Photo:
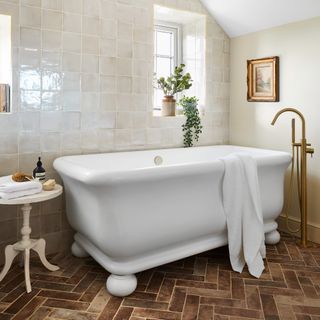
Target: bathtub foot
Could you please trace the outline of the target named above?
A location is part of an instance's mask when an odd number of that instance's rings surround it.
[[[270,232],[265,234],[265,243],[271,245],[277,244],[280,240],[280,233],[276,230]]]
[[[137,279],[135,275],[126,275],[122,276],[111,274],[108,278],[106,284],[106,285],[108,292],[114,296],[122,297],[127,296],[134,292],[137,286]]]
[[[80,258],[90,257],[89,256],[89,254],[75,241],[74,241],[71,247],[71,251],[74,256]]]

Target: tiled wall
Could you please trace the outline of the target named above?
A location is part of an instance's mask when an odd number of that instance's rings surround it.
[[[153,4],[157,4],[205,14],[206,12],[198,0],[7,0],[0,0],[0,14],[12,14],[13,60],[13,114],[0,114],[0,174],[5,175],[19,170],[30,172],[34,168],[38,154],[42,155],[44,165],[50,176],[55,177],[51,162],[60,155],[137,149],[182,146],[181,124],[185,121],[183,117],[168,118],[154,117],[152,113],[153,41]],[[229,84],[229,39],[211,17],[207,15],[206,30],[206,95],[203,119],[204,129],[200,144],[220,144],[228,141]],[[36,206],[32,216],[33,236],[45,236],[48,241],[48,251],[52,252],[65,249],[69,242],[71,233],[65,218],[62,198]],[[20,222],[18,208],[0,207],[0,242],[2,246],[16,239]]]

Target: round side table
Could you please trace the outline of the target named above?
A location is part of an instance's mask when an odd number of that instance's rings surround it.
[[[43,265],[50,271],[55,271],[59,269],[59,267],[49,263],[45,255],[45,247],[46,243],[44,239],[30,239],[31,230],[30,225],[30,213],[32,208],[31,204],[46,201],[57,197],[61,195],[63,190],[62,186],[56,185],[53,191],[43,191],[40,193],[10,200],[0,199],[0,204],[5,205],[22,205],[21,209],[23,214],[23,225],[21,231],[22,240],[12,245],[7,245],[5,249],[5,263],[3,269],[0,274],[0,282],[1,282],[9,270],[15,257],[20,253],[24,253],[24,268],[26,289],[27,293],[31,292],[30,271],[30,250],[34,250],[38,254]]]

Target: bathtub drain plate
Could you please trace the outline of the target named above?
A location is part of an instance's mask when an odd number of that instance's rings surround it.
[[[160,165],[163,163],[163,158],[160,156],[156,156],[154,159],[154,161],[155,165],[159,166]]]

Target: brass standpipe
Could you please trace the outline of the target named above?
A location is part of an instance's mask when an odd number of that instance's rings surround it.
[[[281,114],[287,112],[291,112],[295,113],[300,117],[302,124],[302,137],[300,143],[295,142],[295,119],[292,119],[291,126],[292,124],[292,144],[293,158],[291,179],[290,184],[292,184],[293,173],[295,157],[294,154],[295,154],[294,150],[297,149],[297,174],[298,186],[299,200],[301,219],[301,225],[300,229],[301,233],[301,240],[300,244],[302,247],[306,247],[308,242],[307,221],[308,212],[307,207],[307,153],[313,155],[314,149],[310,147],[312,144],[307,143],[306,136],[305,121],[304,117],[301,112],[294,108],[285,108],[277,112],[271,124],[274,125],[278,118]]]

